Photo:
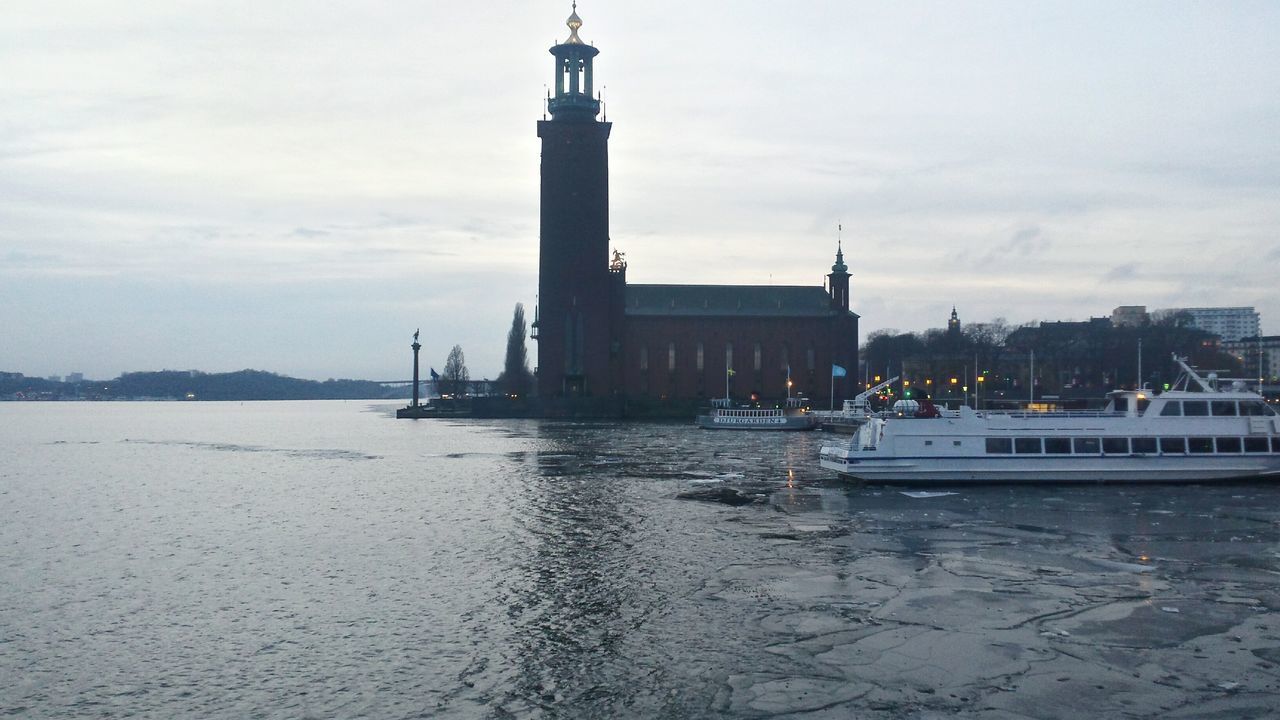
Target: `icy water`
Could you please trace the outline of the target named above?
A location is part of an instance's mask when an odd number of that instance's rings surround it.
[[[951,488],[954,494],[913,498],[895,489],[845,486],[815,466],[822,434],[717,433],[680,425],[487,421],[397,421],[391,407],[352,402],[0,404],[0,716],[31,718],[615,718],[942,718],[1275,718],[1280,701],[1280,487],[1262,484],[1204,487]],[[737,488],[758,500],[742,507],[679,498],[682,493],[722,486]]]

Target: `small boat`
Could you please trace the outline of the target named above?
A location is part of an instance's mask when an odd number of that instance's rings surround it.
[[[820,420],[807,408],[807,401],[801,398],[789,398],[785,406],[776,408],[730,407],[728,399],[715,398],[710,413],[696,417],[695,425],[708,429],[752,430],[812,430],[818,426]]]
[[[1107,406],[1100,411],[1022,412],[980,412],[963,406],[957,411],[939,411],[925,398],[914,418],[869,418],[849,442],[824,446],[820,453],[820,465],[846,478],[872,482],[907,484],[934,483],[1199,482],[1280,477],[1280,416],[1259,394],[1246,389],[1244,381],[1228,381],[1225,389],[1213,373],[1204,379],[1181,358],[1173,358],[1183,372],[1171,389],[1159,394],[1143,390],[1120,390],[1109,393]]]

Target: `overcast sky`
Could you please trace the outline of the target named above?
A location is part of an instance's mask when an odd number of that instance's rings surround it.
[[[1150,306],[1254,305],[1261,312],[1264,333],[1280,333],[1280,2],[824,2],[582,0],[583,37],[600,49],[595,68],[614,127],[610,144],[612,244],[627,254],[632,283],[820,284],[832,263],[839,223],[852,276],[852,301],[863,331],[941,327],[954,303],[964,321],[1085,319],[1131,303]],[[301,377],[402,378],[408,376],[410,334],[422,327],[425,364],[441,367],[451,345],[462,344],[473,377],[497,376],[514,303],[534,304],[537,284],[539,142],[534,131],[553,69],[549,46],[567,37],[568,2],[246,2],[7,0],[0,27],[0,370],[39,375],[79,372],[104,379],[132,370],[258,368]]]

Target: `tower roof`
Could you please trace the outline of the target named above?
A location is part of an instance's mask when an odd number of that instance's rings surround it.
[[[844,263],[841,244],[838,240],[838,248],[836,256],[836,261],[832,268],[833,273],[847,273],[848,269],[847,265]]]

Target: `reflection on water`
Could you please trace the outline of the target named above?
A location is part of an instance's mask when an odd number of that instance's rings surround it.
[[[714,433],[679,424],[399,421],[352,403],[0,406],[0,438],[9,453],[0,481],[0,714],[28,717],[204,716],[321,717],[900,717],[927,714],[1025,717],[1158,716],[1174,707],[1244,717],[1270,711],[1280,651],[1275,619],[1280,520],[1273,486],[1180,487],[961,488],[949,496],[916,498],[889,489],[841,485],[815,465],[820,433]],[[690,490],[729,486],[758,501],[740,507],[677,499]]]

